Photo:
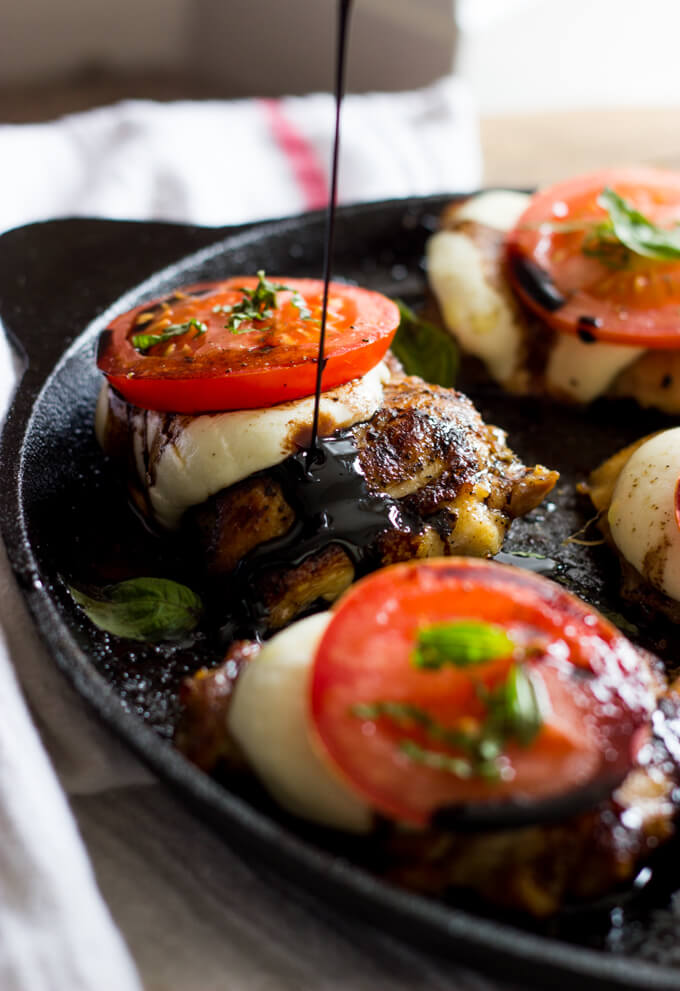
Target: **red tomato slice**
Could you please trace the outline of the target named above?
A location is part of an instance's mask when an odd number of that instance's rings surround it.
[[[495,801],[512,797],[526,801],[553,797],[590,784],[613,767],[628,769],[633,758],[635,731],[648,720],[652,699],[649,670],[623,635],[584,603],[545,578],[488,561],[452,558],[411,562],[384,569],[359,582],[338,604],[314,659],[310,689],[310,720],[324,752],[343,778],[377,810],[395,819],[423,826],[437,809],[462,803]],[[482,725],[489,714],[479,686],[490,691],[504,683],[517,663],[517,655],[464,667],[448,665],[435,670],[414,667],[412,653],[419,628],[456,619],[477,620],[502,626],[516,643],[533,645],[523,663],[540,703],[542,723],[531,744],[508,738],[497,764],[500,775],[493,781],[474,772],[469,778],[422,762],[423,750],[450,758],[465,758],[467,751],[424,730],[422,714],[448,732],[473,729]],[[384,702],[413,707],[422,715],[419,721],[385,716]],[[421,749],[418,759],[411,758],[413,744]]]
[[[509,278],[520,299],[549,325],[557,330],[610,342],[650,348],[680,348],[680,261],[662,261],[624,252],[624,265],[608,264],[583,252],[584,239],[597,223],[607,219],[607,211],[596,202],[605,187],[610,187],[656,225],[669,228],[680,222],[680,175],[650,168],[630,168],[606,170],[565,181],[535,195],[507,239]],[[535,289],[536,274],[557,298],[552,302]]]
[[[186,287],[169,298],[144,304],[116,318],[100,338],[97,362],[111,384],[131,403],[142,408],[176,412],[199,412],[264,407],[314,394],[324,283],[309,279],[269,279],[293,290],[277,292],[277,306],[266,321],[244,321],[237,334],[225,327],[230,317],[227,308],[243,301],[242,288],[255,289],[257,278],[239,276],[222,281]],[[325,392],[363,375],[379,362],[387,350],[400,320],[397,306],[376,292],[331,282],[327,312],[325,358],[322,387]],[[132,344],[134,334],[155,333],[187,324],[187,332],[141,352]],[[304,320],[294,301],[294,292],[300,293],[312,314]],[[206,333],[198,333],[197,322],[206,326]]]

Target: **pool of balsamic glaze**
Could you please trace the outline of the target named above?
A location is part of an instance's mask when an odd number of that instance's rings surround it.
[[[341,547],[353,565],[356,579],[380,567],[378,537],[388,530],[399,529],[403,532],[417,532],[421,527],[396,500],[384,494],[371,493],[365,482],[352,432],[349,428],[328,438],[317,438],[314,447],[291,456],[281,464],[261,473],[278,483],[287,502],[295,514],[295,520],[286,534],[257,546],[241,560],[221,590],[222,601],[231,603],[229,615],[220,621],[220,642],[226,646],[237,638],[260,638],[266,633],[269,623],[267,612],[253,597],[261,576],[270,571],[281,572],[296,567],[331,544]]]

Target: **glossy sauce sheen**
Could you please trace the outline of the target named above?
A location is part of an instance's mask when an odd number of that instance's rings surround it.
[[[548,272],[542,268],[529,258],[513,254],[509,260],[512,271],[519,284],[540,306],[551,312],[559,310],[566,302],[565,298],[555,285]]]
[[[313,459],[308,459],[308,452],[302,451],[264,473],[279,483],[286,499],[296,513],[296,520],[286,535],[261,544],[243,558],[228,582],[226,599],[231,603],[231,618],[220,630],[225,643],[241,637],[261,637],[267,627],[267,614],[255,593],[259,577],[269,572],[297,567],[307,558],[333,543],[342,547],[354,565],[355,577],[359,577],[380,564],[375,540],[386,530],[397,527],[403,530],[419,529],[417,522],[408,519],[397,502],[387,495],[370,493],[365,481],[351,431],[343,431],[331,437],[318,439]]]
[[[338,29],[336,39],[336,62],[335,95],[336,112],[331,175],[324,247],[324,287],[315,396],[315,401],[309,457],[314,458],[317,445],[320,398],[323,372],[325,364],[324,353],[328,296],[330,283],[334,240],[339,154],[341,107],[344,91],[345,55],[350,12],[352,0],[339,0],[338,15]]]
[[[380,534],[391,528],[411,529],[410,525],[396,501],[387,496],[369,493],[351,431],[345,431],[328,438],[318,438],[319,410],[327,304],[333,248],[340,132],[340,117],[344,86],[345,53],[352,0],[339,0],[335,85],[336,115],[331,178],[325,237],[324,268],[324,294],[312,434],[308,449],[290,457],[266,473],[279,483],[287,500],[296,513],[296,522],[283,537],[268,541],[257,547],[242,560],[229,582],[227,599],[232,603],[230,618],[220,631],[225,644],[238,637],[261,636],[267,628],[267,615],[256,594],[258,577],[268,572],[293,568],[331,544],[341,545],[354,565],[356,578],[380,563],[375,542]]]

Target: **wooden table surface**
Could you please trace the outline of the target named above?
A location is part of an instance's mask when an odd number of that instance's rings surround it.
[[[481,136],[485,167],[484,182],[489,185],[504,184],[516,186],[533,186],[547,184],[572,175],[606,166],[628,164],[647,164],[680,170],[680,102],[678,107],[668,108],[595,110],[571,111],[483,118],[481,122]]]

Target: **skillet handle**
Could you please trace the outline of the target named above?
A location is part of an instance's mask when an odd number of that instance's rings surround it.
[[[0,237],[0,323],[26,359],[30,370],[46,375],[65,349],[84,327],[124,292],[179,258],[219,241],[231,234],[247,230],[252,224],[226,228],[209,228],[160,222],[144,222],[85,219],[66,219],[33,224],[10,231]],[[68,325],[63,314],[68,312]]]

